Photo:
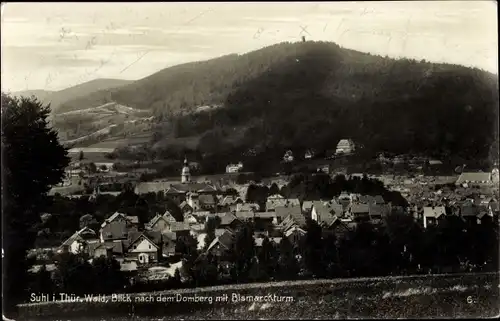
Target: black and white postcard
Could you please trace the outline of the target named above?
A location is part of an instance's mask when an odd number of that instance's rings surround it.
[[[344,2],[206,2],[40,3],[8,2],[1,5],[1,32],[2,320],[145,321],[155,320],[491,318],[499,315],[499,114],[497,5],[495,1],[348,1]]]

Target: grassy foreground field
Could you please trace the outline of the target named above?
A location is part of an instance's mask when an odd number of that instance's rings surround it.
[[[141,321],[197,319],[303,319],[386,318],[472,318],[497,316],[499,312],[499,273],[444,275],[351,279],[321,280],[266,283],[165,291],[161,292],[133,294],[130,302],[112,303],[112,297],[107,297],[107,302],[89,302],[67,303],[52,302],[20,306],[20,314],[17,320],[52,320],[64,318],[64,320],[137,320]],[[243,301],[241,296],[269,296],[273,297],[275,301],[263,299],[259,302]],[[217,302],[217,297],[222,298],[227,294],[227,301]],[[184,302],[193,299],[206,302]]]

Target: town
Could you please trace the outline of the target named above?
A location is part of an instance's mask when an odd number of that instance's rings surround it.
[[[377,229],[386,225],[388,216],[399,215],[409,218],[424,231],[446,223],[449,219],[459,219],[465,227],[498,225],[499,210],[497,197],[499,173],[496,167],[488,172],[468,172],[464,169],[460,174],[447,176],[411,175],[390,175],[363,173],[346,173],[345,168],[331,169],[329,165],[321,165],[308,173],[294,173],[287,177],[283,175],[255,181],[244,177],[252,177],[251,173],[242,174],[244,163],[228,164],[225,175],[218,175],[218,180],[210,181],[205,177],[198,178],[191,175],[192,167],[186,157],[177,180],[142,182],[138,179],[128,181],[128,191],[139,198],[144,197],[157,200],[157,213],[145,207],[139,217],[125,208],[119,208],[114,212],[104,213],[103,221],[97,220],[95,214],[87,213],[79,217],[79,228],[58,246],[33,249],[30,255],[35,256],[38,262],[30,271],[36,272],[43,268],[55,275],[58,257],[67,253],[86,256],[90,262],[100,257],[116,260],[131,284],[168,282],[177,277],[178,285],[190,278],[186,268],[187,257],[197,253],[189,259],[195,263],[208,257],[220,267],[228,267],[233,264],[231,254],[239,233],[249,227],[257,252],[270,245],[278,250],[286,243],[296,250],[303,246],[308,233],[309,221],[313,221],[321,228],[322,240],[333,234],[337,244],[347,235],[367,223]],[[94,204],[101,197],[117,197],[126,191],[101,191],[111,184],[105,179],[115,172],[115,163],[88,163],[77,149],[76,161],[71,163],[66,171],[66,182],[53,188],[52,192],[57,198],[82,199]],[[299,184],[301,175],[317,179],[312,184],[320,184],[321,180],[330,180],[332,185],[339,181],[354,182],[354,184],[337,183],[337,190],[333,194],[322,191],[318,193],[290,192],[290,185]],[[349,157],[356,153],[355,143],[349,139],[342,139],[328,159]],[[75,175],[79,181],[96,182],[86,195],[77,191],[66,195],[59,194],[70,185]],[[380,163],[403,163],[405,158],[399,156],[392,160],[380,155],[375,158]],[[433,266],[424,267],[418,262],[415,272],[424,273],[435,271]],[[282,163],[294,163],[293,152],[286,151]],[[424,166],[440,165],[441,161],[420,159]],[[461,263],[460,269],[473,269],[472,262]],[[379,182],[375,190],[362,182]],[[307,151],[303,159],[311,159],[315,153]],[[299,266],[301,259],[299,254],[296,261]],[[406,251],[407,244],[403,244],[402,251]],[[311,186],[317,190],[323,187]],[[494,264],[485,261],[480,264]],[[419,160],[412,158],[414,164]]]

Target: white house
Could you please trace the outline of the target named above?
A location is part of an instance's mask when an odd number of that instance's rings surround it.
[[[354,152],[355,148],[354,142],[350,139],[341,139],[337,145],[336,152],[336,154],[349,154]]]
[[[235,173],[241,171],[241,170],[243,167],[243,166],[242,162],[240,162],[236,164],[230,164],[226,166],[226,173]]]

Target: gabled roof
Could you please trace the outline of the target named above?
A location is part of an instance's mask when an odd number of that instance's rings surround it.
[[[479,208],[476,206],[472,204],[461,205],[460,212],[461,216],[469,217],[473,216],[477,216],[479,213]]]
[[[238,219],[244,220],[253,219],[254,217],[254,212],[250,211],[237,211],[236,210],[235,215]]]
[[[379,217],[384,217],[388,215],[389,213],[389,209],[388,207],[384,205],[370,204],[369,207],[369,213],[370,217],[376,216]]]
[[[432,217],[437,218],[441,216],[442,215],[446,215],[446,211],[444,206],[440,206],[436,207],[424,207],[423,217]]]
[[[276,213],[277,212],[255,212],[255,218],[268,219],[275,218],[277,216]]]
[[[276,216],[282,218],[290,215],[294,220],[295,222],[301,226],[305,225],[306,222],[305,217],[302,213],[301,207],[299,206],[283,206],[281,207],[277,207],[276,210]]]
[[[111,217],[106,218],[104,222],[101,225],[101,227],[104,227],[105,225],[114,221],[118,218],[122,218],[126,220],[127,215],[122,213],[116,212],[115,213],[110,216]]]
[[[123,254],[124,252],[124,246],[122,241],[104,241],[106,242],[101,242],[95,249],[94,251],[100,248],[112,249],[112,252],[115,254]]]
[[[343,212],[342,205],[336,204],[324,203],[320,201],[313,201],[313,208],[319,217],[318,224],[324,224],[328,226],[332,223],[335,218],[342,216]]]
[[[351,204],[351,211],[354,215],[359,214],[369,214],[369,208],[368,204]]]
[[[207,193],[216,192],[217,188],[211,184],[203,183],[189,182],[191,183],[179,184],[173,184],[167,189],[165,193],[168,194],[184,194],[188,192]]]
[[[190,230],[189,224],[186,222],[171,222],[170,225],[170,230],[173,232],[187,231]]]
[[[226,231],[221,235],[216,237],[212,242],[207,249],[207,251],[210,251],[216,244],[220,244],[225,248],[228,250],[230,249],[233,243],[234,239],[234,234],[228,231]]]
[[[200,203],[206,205],[215,205],[216,203],[216,201],[213,195],[202,195],[204,194],[200,195],[199,196],[198,198]]]
[[[153,235],[145,235],[147,234],[143,232],[133,238],[131,238],[131,242],[129,243],[128,248],[131,248],[134,244],[143,239],[145,239],[152,244],[157,248],[159,248],[158,244],[162,244],[161,243],[161,233],[160,236],[160,243],[158,243],[158,240],[156,240],[156,242],[149,237],[147,237]]]
[[[462,184],[468,182],[474,182],[478,183],[483,182],[487,183],[491,182],[491,173],[485,172],[487,173],[481,172],[463,172],[459,177],[456,183],[458,184]]]
[[[74,241],[78,240],[82,241],[92,239],[98,239],[96,232],[91,229],[87,227],[85,227],[76,232],[65,241],[62,244],[62,246],[71,245]]]
[[[221,213],[217,215],[221,218],[220,225],[223,226],[230,225],[233,221],[237,219],[237,217],[231,213],[227,212],[225,213]]]
[[[302,209],[303,211],[307,211],[311,210],[313,205],[313,201],[304,201],[302,205]]]
[[[260,206],[258,204],[254,203],[244,203],[238,206],[240,212],[241,211],[258,211],[260,210]]]
[[[307,232],[301,228],[297,226],[295,226],[289,229],[285,232],[285,236],[288,237],[292,234],[296,232],[300,233],[301,235],[305,235]]]

